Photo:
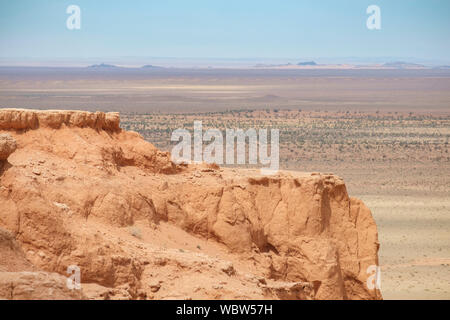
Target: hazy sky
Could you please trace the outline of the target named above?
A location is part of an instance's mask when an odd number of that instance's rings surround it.
[[[308,1],[227,0],[146,0],[73,0],[69,1],[53,0],[0,0],[0,58],[30,57],[51,59],[58,57],[86,58],[91,57],[198,57],[245,58],[256,57],[279,58],[324,57],[416,57],[422,59],[450,61],[450,0],[312,0]],[[371,31],[366,28],[366,8],[373,3],[381,7],[382,30]],[[66,28],[66,8],[73,3],[81,8],[81,29],[71,31]]]

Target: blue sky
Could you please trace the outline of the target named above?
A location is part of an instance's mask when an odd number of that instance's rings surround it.
[[[252,58],[353,57],[412,57],[429,60],[450,61],[450,0],[310,0],[280,0],[276,1],[260,0],[183,0],[146,0],[70,0],[0,0],[0,58],[17,58],[26,57],[51,59],[68,57],[83,59],[91,57],[107,58],[112,57]],[[381,7],[382,30],[371,31],[366,28],[366,8],[373,3]],[[81,30],[70,31],[66,27],[66,9],[71,3],[81,7]]]

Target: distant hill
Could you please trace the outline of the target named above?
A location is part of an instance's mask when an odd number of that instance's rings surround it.
[[[308,61],[306,62],[301,62],[296,65],[300,66],[317,66],[317,63],[313,61]]]
[[[87,67],[90,68],[119,68],[118,66],[107,64],[102,63],[100,64],[95,64]]]
[[[165,67],[150,65],[145,65],[140,68],[144,69],[162,69]]]
[[[383,67],[396,68],[400,69],[413,68],[425,68],[425,66],[420,64],[410,63],[399,61],[395,61],[397,62],[388,62],[384,64],[383,63]]]

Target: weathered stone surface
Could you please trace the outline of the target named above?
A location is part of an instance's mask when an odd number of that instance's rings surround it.
[[[119,114],[115,112],[108,113],[98,112],[93,113],[85,111],[48,110],[43,111],[39,110],[21,109],[1,109],[0,114],[0,130],[24,130],[42,128],[47,127],[57,129],[63,126],[84,128],[85,127],[114,131],[119,131],[120,119]]]
[[[10,134],[6,133],[2,133],[4,134],[0,134],[0,161],[4,161],[5,160],[16,150],[17,146],[15,139],[12,138]]]
[[[24,252],[12,233],[4,229],[0,228],[0,299],[18,300],[37,299],[63,300],[70,299],[86,299],[81,290],[69,290],[66,283],[67,278],[56,273],[38,272],[31,262],[26,259]]]
[[[81,290],[69,290],[66,284],[66,278],[56,273],[36,272],[0,272],[0,299],[17,300],[77,300],[86,299]]]
[[[377,228],[369,210],[361,201],[349,197],[343,180],[332,174],[284,172],[269,177],[260,175],[257,170],[236,170],[207,165],[177,166],[170,161],[170,155],[160,151],[137,134],[120,130],[118,115],[64,111],[50,111],[0,110],[0,127],[18,141],[19,148],[7,159],[12,165],[0,178],[0,226],[15,234],[29,261],[40,270],[65,274],[68,265],[78,265],[82,271],[82,282],[90,284],[94,298],[142,298],[155,299],[195,297],[200,298],[351,299],[381,299],[380,291],[366,288],[367,267],[378,264]],[[159,251],[153,248],[151,235],[161,222],[179,228],[171,237],[187,237],[184,233],[224,246],[238,264],[210,258],[190,252]],[[127,227],[143,222],[149,227],[140,237],[128,238]],[[247,277],[246,263],[250,264],[257,277]],[[211,278],[220,279],[221,284],[210,285]],[[134,241],[142,241],[142,245],[133,245]],[[265,281],[255,281],[259,277]]]

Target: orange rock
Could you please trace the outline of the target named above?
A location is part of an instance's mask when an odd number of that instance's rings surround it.
[[[6,160],[9,156],[11,154],[15,151],[17,147],[16,142],[11,136],[10,134],[0,134],[0,161],[2,161]]]
[[[109,113],[97,112],[93,113],[85,111],[72,111],[50,110],[43,111],[39,110],[21,109],[2,109],[0,113],[0,130],[22,130],[42,128],[46,128],[47,127],[57,129],[63,126],[84,128],[86,127],[111,131],[119,131],[120,118],[118,113],[114,112]]]
[[[2,171],[0,179],[0,226],[13,232],[24,250],[27,259],[38,269],[65,275],[68,265],[78,265],[82,271],[82,282],[88,285],[93,298],[148,298],[161,299],[172,297],[246,299],[381,299],[380,291],[366,288],[367,268],[378,263],[377,228],[369,210],[360,200],[349,198],[343,179],[331,174],[284,172],[269,177],[260,175],[256,170],[232,170],[204,165],[178,166],[170,162],[170,154],[158,150],[136,133],[120,130],[119,115],[76,111],[41,111],[8,109],[0,111],[0,129],[9,133],[17,142],[18,149],[7,158],[11,165]],[[205,242],[195,250],[208,246],[208,254],[172,249],[158,249],[178,238],[189,239]],[[158,224],[176,226],[178,231],[169,235],[159,232]],[[145,230],[134,238],[127,228],[138,223]],[[218,279],[227,285],[210,283],[212,279]]]
[[[14,300],[33,299],[56,299],[60,300],[73,299],[86,299],[81,290],[71,290],[67,287],[66,282],[67,278],[56,273],[37,272],[34,266],[27,260],[20,246],[14,238],[14,235],[0,227],[0,299],[10,299]]]

